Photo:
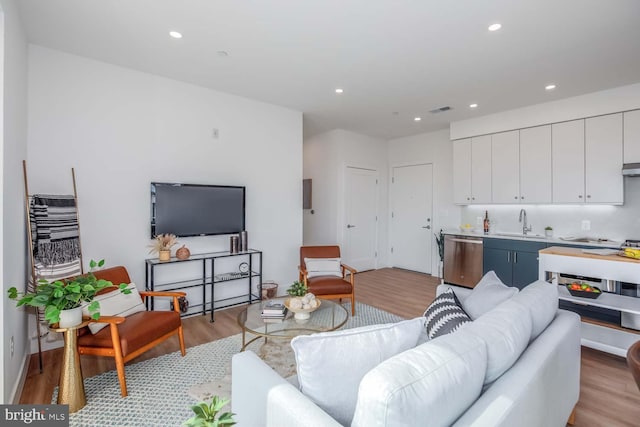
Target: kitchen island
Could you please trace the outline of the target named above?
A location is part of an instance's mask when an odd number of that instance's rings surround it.
[[[539,251],[539,278],[558,286],[560,300],[586,306],[599,307],[618,311],[631,320],[640,319],[640,298],[620,295],[613,293],[603,293],[596,299],[591,299],[572,296],[564,285],[559,284],[561,274],[581,276],[601,279],[602,289],[616,290],[616,282],[640,283],[640,260],[623,257],[616,254],[602,255],[584,252],[580,248],[560,247],[553,246]],[[629,347],[640,339],[639,331],[628,328],[621,328],[619,324],[612,327],[582,321],[582,345],[624,357]]]

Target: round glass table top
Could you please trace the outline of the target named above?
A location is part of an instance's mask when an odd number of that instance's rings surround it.
[[[294,318],[294,313],[288,311],[284,319],[263,319],[261,315],[263,305],[268,301],[272,302],[276,300],[284,304],[285,298],[278,298],[274,300],[267,300],[255,303],[250,305],[238,315],[238,323],[245,331],[255,335],[267,337],[292,338],[299,335],[306,335],[319,332],[332,331],[342,327],[346,322],[348,318],[348,311],[341,305],[329,300],[322,300],[319,308],[312,312],[309,319],[301,320]]]

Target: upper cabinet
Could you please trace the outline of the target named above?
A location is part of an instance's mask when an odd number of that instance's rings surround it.
[[[584,203],[585,199],[584,194],[584,175],[585,171],[584,166],[585,150],[584,141],[584,120],[576,120],[552,125],[552,151],[553,203]]]
[[[454,169],[454,199],[457,204],[491,203],[510,204],[518,203],[533,204],[571,204],[578,203],[623,204],[624,198],[622,170],[624,151],[624,163],[640,163],[640,110],[618,113],[453,141]]]
[[[589,118],[585,120],[585,191],[587,203],[600,203],[623,204],[623,177],[621,172],[623,164],[623,138],[622,113]]]
[[[491,203],[491,136],[477,137],[453,141],[453,180],[454,202],[458,204]]]
[[[636,110],[632,111],[626,112],[623,115],[623,121],[624,125],[623,127],[624,149],[624,163],[640,163],[640,110]]]

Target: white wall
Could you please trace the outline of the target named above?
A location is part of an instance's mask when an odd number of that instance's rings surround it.
[[[640,108],[640,83],[621,87],[534,105],[461,121],[450,123],[450,139],[457,139],[486,134],[565,121]]]
[[[400,166],[431,163],[433,167],[433,230],[436,234],[441,228],[446,229],[453,227],[457,227],[460,222],[460,208],[453,203],[452,147],[448,130],[444,130],[392,140],[388,142],[388,158],[389,168]],[[437,275],[439,256],[437,246],[433,238],[432,257],[432,272]]]
[[[6,298],[6,290],[12,286],[24,289],[26,273],[26,261],[24,197],[21,161],[26,158],[27,110],[27,43],[14,1],[10,0],[2,0],[0,3],[4,17],[3,27],[4,33],[3,59],[2,110],[2,179],[2,200],[0,210],[2,221],[0,256],[0,270],[3,283],[2,288],[2,304],[0,305],[2,346],[0,356],[3,368],[3,385],[0,391],[0,401],[7,403],[13,402],[19,390],[20,380],[28,359],[27,316],[25,312],[15,308],[15,303]],[[15,353],[11,356],[10,343],[13,336]]]
[[[28,156],[31,193],[71,194],[72,190],[70,168],[76,169],[83,251],[86,263],[91,259],[106,259],[107,265],[125,265],[140,289],[144,283],[144,259],[149,257],[147,245],[150,241],[150,181],[212,184],[243,185],[247,187],[246,221],[250,246],[264,252],[263,278],[287,285],[297,278],[298,249],[302,241],[302,113],[291,110],[155,76],[36,46],[29,45],[29,113]],[[228,249],[228,236],[179,239],[195,253]],[[219,140],[212,137],[212,128],[219,128]]]
[[[388,199],[388,176],[386,142],[382,140],[340,129],[337,129],[308,138],[304,144],[304,178],[312,178],[312,198],[313,214],[307,209],[304,214],[304,244],[344,244],[344,233],[346,225],[344,221],[345,201],[344,196],[346,167],[357,167],[377,170],[379,174],[378,214],[378,267],[387,266],[387,222],[386,215]]]

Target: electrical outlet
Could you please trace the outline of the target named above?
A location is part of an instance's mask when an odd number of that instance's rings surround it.
[[[14,336],[11,336],[10,341],[10,358],[13,358],[14,354],[15,347],[14,340]]]
[[[479,217],[476,217],[476,225],[480,226],[483,225],[483,218],[481,216],[477,216]]]
[[[591,225],[589,220],[582,220],[581,225],[581,229],[584,231],[588,231],[591,229]]]

